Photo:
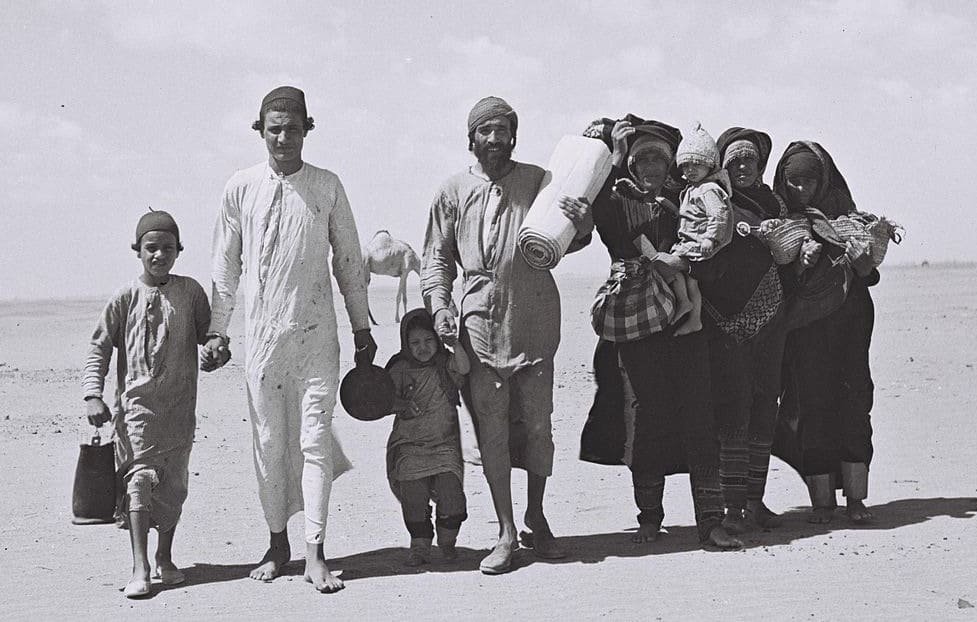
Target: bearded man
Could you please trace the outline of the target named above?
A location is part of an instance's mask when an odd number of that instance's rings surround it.
[[[527,530],[521,534],[525,545],[533,548],[538,557],[549,559],[566,556],[554,536],[542,509],[547,478],[552,474],[554,448],[551,425],[553,402],[553,360],[560,340],[560,298],[551,272],[531,268],[517,248],[517,233],[541,186],[545,171],[537,166],[511,160],[519,120],[514,110],[501,98],[487,96],[474,105],[468,117],[468,144],[477,161],[442,184],[431,207],[424,248],[422,292],[440,336],[451,344],[458,330],[451,303],[452,287],[460,264],[464,279],[459,338],[472,363],[469,390],[483,467],[500,525],[499,541],[479,566],[484,574],[500,574],[508,571],[518,543],[511,498],[511,467],[525,468],[528,475],[528,501],[524,519]],[[560,207],[578,230],[569,252],[588,244],[593,226],[587,201],[562,196]]]

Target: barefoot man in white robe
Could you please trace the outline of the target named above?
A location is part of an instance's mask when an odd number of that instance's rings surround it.
[[[341,590],[344,583],[327,568],[323,545],[332,481],[350,466],[332,432],[331,422],[339,381],[339,346],[330,277],[330,261],[350,319],[357,359],[364,357],[372,362],[376,347],[369,330],[366,281],[355,222],[341,182],[334,173],[302,162],[303,140],[315,123],[307,114],[303,91],[293,87],[278,87],[264,98],[254,127],[265,140],[269,160],[236,173],[227,183],[215,229],[213,245],[213,311],[206,353],[227,345],[226,334],[239,284],[243,280],[245,324],[245,368],[259,496],[271,534],[268,550],[250,577],[267,582],[277,577],[291,556],[286,524],[291,516],[304,509],[306,553],[305,577],[320,593]]]

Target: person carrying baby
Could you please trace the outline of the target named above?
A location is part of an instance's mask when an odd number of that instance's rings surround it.
[[[434,533],[431,521],[430,500],[436,501],[437,544],[445,560],[456,558],[455,543],[461,524],[467,517],[466,500],[463,488],[463,466],[457,408],[459,403],[458,392],[470,370],[470,362],[463,348],[455,345],[453,351],[447,349],[435,332],[432,317],[425,309],[415,309],[404,316],[401,323],[401,350],[391,358],[386,367],[395,385],[394,422],[387,446],[387,469],[390,486],[402,506],[404,520],[411,537],[407,566],[418,566],[428,562]]]
[[[699,124],[684,136],[676,152],[676,162],[688,183],[680,195],[678,240],[670,252],[693,262],[708,260],[731,241],[734,228],[732,209],[730,203],[732,188],[728,174],[721,166],[718,148],[715,141]],[[687,319],[675,329],[675,335],[685,335],[702,329],[701,312],[702,299],[696,280],[685,274],[677,277],[671,284],[677,298],[679,316],[684,311],[688,312]]]

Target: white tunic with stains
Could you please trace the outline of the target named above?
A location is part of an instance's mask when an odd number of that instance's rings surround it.
[[[339,379],[339,346],[330,275],[335,274],[354,331],[369,327],[366,282],[354,218],[340,180],[332,172],[306,164],[294,175],[280,176],[264,163],[236,173],[226,186],[213,240],[213,306],[210,330],[226,334],[239,284],[243,280],[245,315],[245,364],[260,496],[271,531],[281,531],[293,513],[305,508],[307,541],[321,543],[332,479],[350,467],[330,428]]]

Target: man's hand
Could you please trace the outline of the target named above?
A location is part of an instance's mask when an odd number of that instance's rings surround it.
[[[354,361],[359,366],[363,361],[366,364],[372,364],[374,360],[377,350],[377,345],[373,338],[369,328],[354,331]]]
[[[230,360],[231,356],[228,340],[221,336],[215,335],[210,337],[203,347],[201,352],[200,363],[200,370],[207,372],[211,372],[223,366]]]
[[[96,427],[100,427],[105,423],[111,420],[111,412],[102,398],[96,397],[90,397],[85,399],[86,409],[86,416],[89,423]]]
[[[582,197],[577,199],[564,195],[559,198],[558,202],[558,206],[563,213],[574,225],[577,230],[577,237],[581,237],[592,232],[594,226],[592,218],[590,218],[590,205],[588,200]]]
[[[445,308],[437,311],[433,318],[435,330],[446,346],[453,347],[457,341],[457,326],[452,312],[449,309]]]

